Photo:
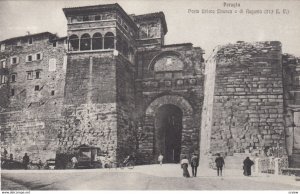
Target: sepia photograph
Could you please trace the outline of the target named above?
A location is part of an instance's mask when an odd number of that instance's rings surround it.
[[[69,193],[79,191],[192,191],[209,192],[247,191],[273,193],[300,194],[300,1],[296,0],[227,0],[184,0],[169,0],[0,0],[0,101],[1,194],[23,194],[64,191]]]

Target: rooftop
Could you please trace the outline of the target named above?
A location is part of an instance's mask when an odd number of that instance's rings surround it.
[[[14,37],[7,39],[1,41],[1,43],[4,43],[16,40],[25,38],[38,36],[42,36],[46,35],[53,36],[53,38],[57,38],[57,35],[49,32],[39,32],[41,33],[30,34],[26,34],[28,35]]]
[[[132,25],[131,26],[137,29],[137,27],[135,23],[133,21],[131,17],[129,17],[129,16],[118,3],[114,3],[116,4],[111,4],[93,5],[89,6],[75,7],[63,8],[63,11],[66,17],[72,15],[80,15],[85,13],[83,12],[94,12],[103,11],[116,10],[122,14],[127,21],[128,22]]]

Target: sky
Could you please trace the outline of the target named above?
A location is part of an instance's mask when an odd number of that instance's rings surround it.
[[[119,3],[128,14],[143,14],[153,12],[163,11],[165,15],[168,28],[168,32],[165,38],[165,44],[174,44],[191,42],[194,46],[201,47],[209,55],[216,46],[239,41],[244,41],[248,42],[277,40],[282,42],[283,53],[289,53],[300,57],[300,1],[294,0],[289,0],[283,1],[277,0],[273,1],[259,0],[249,1],[245,0],[233,1],[225,1],[187,0],[183,1],[173,0],[164,0],[160,1],[156,0],[81,0],[32,0],[28,1],[22,0],[0,0],[0,40],[13,37],[26,35],[26,32],[35,33],[47,31],[58,34],[60,36],[66,36],[67,28],[67,23],[62,8],[113,3]],[[217,14],[217,9],[237,11],[239,13],[228,14]],[[252,14],[246,13],[247,8],[249,10],[259,10],[263,13],[257,14]],[[214,10],[215,14],[202,13],[203,10]],[[228,7],[228,3],[235,5],[237,7]],[[275,14],[276,9],[280,10],[280,14]],[[272,14],[265,10],[274,10]],[[288,12],[283,13],[283,9],[288,10]],[[240,13],[241,9],[244,13]]]

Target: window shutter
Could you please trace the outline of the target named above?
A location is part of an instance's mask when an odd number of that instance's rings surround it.
[[[18,65],[19,61],[19,57],[16,57],[16,62]]]
[[[26,55],[26,62],[29,62],[28,57],[30,55]]]
[[[10,63],[12,66],[13,62],[13,57],[11,57],[10,59]]]
[[[0,68],[6,68],[6,60],[4,59],[0,61]]]
[[[34,54],[33,56],[32,54],[32,61],[36,61],[37,59],[36,55],[38,54]]]
[[[43,58],[43,53],[40,53],[40,60],[44,59]]]

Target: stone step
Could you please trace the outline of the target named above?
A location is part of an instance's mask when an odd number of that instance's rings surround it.
[[[242,169],[243,167],[243,162],[248,155],[249,157],[249,154],[235,154],[232,156],[227,156],[225,159],[225,167],[229,169]]]

